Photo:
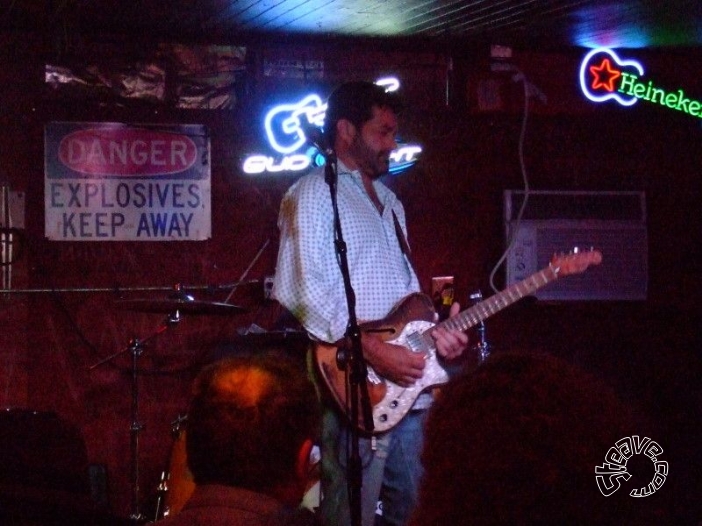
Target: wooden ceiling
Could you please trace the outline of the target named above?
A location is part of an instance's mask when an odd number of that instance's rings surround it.
[[[464,46],[485,42],[531,48],[592,47],[603,45],[614,47],[696,47],[702,44],[702,2],[696,0],[389,0],[3,0],[0,9],[0,31],[26,31],[67,35],[75,33],[92,38],[105,35],[227,43],[244,43],[253,39],[330,38],[381,38],[388,41],[431,42],[441,45]]]

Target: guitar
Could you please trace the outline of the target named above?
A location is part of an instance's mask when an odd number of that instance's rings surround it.
[[[368,365],[367,385],[371,404],[374,428],[371,433],[382,433],[397,425],[409,411],[420,394],[425,391],[448,381],[448,374],[439,362],[431,332],[435,325],[436,315],[432,301],[426,294],[413,293],[400,300],[384,319],[360,324],[361,332],[373,333],[389,343],[403,346],[414,352],[426,353],[426,362],[422,377],[409,387],[402,387],[380,376]],[[465,331],[517,301],[561,277],[582,273],[590,266],[600,264],[603,257],[599,251],[594,250],[586,252],[577,252],[564,256],[554,256],[548,266],[517,283],[438,324],[448,329]],[[327,387],[341,410],[350,418],[347,390],[346,372],[337,366],[337,346],[318,342],[315,346],[315,364]],[[360,431],[366,431],[360,415],[358,425]]]

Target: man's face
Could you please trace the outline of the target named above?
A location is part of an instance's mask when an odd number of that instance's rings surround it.
[[[395,139],[397,131],[397,118],[392,109],[373,107],[373,118],[362,125],[361,129],[357,129],[349,149],[350,154],[356,162],[361,172],[372,179],[376,179],[389,171],[389,155],[397,146]]]

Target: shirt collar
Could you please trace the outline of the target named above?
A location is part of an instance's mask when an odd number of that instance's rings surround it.
[[[347,167],[342,161],[338,161],[337,168],[337,172],[339,176],[348,176],[359,188],[363,188],[362,176],[360,170],[352,170]]]
[[[337,161],[337,170],[339,174],[348,174],[353,176],[359,179],[360,181],[361,175],[359,170],[352,170],[346,166],[341,160]]]

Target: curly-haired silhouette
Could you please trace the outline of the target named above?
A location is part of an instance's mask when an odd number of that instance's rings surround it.
[[[664,519],[654,498],[649,502],[629,497],[629,488],[607,498],[601,494],[596,484],[595,467],[602,463],[608,450],[621,438],[645,432],[624,403],[609,389],[590,375],[563,360],[547,355],[505,353],[491,356],[483,365],[452,380],[445,388],[429,414],[422,458],[425,474],[420,487],[420,497],[411,522],[411,526],[463,525],[577,524],[581,525],[662,524]]]

